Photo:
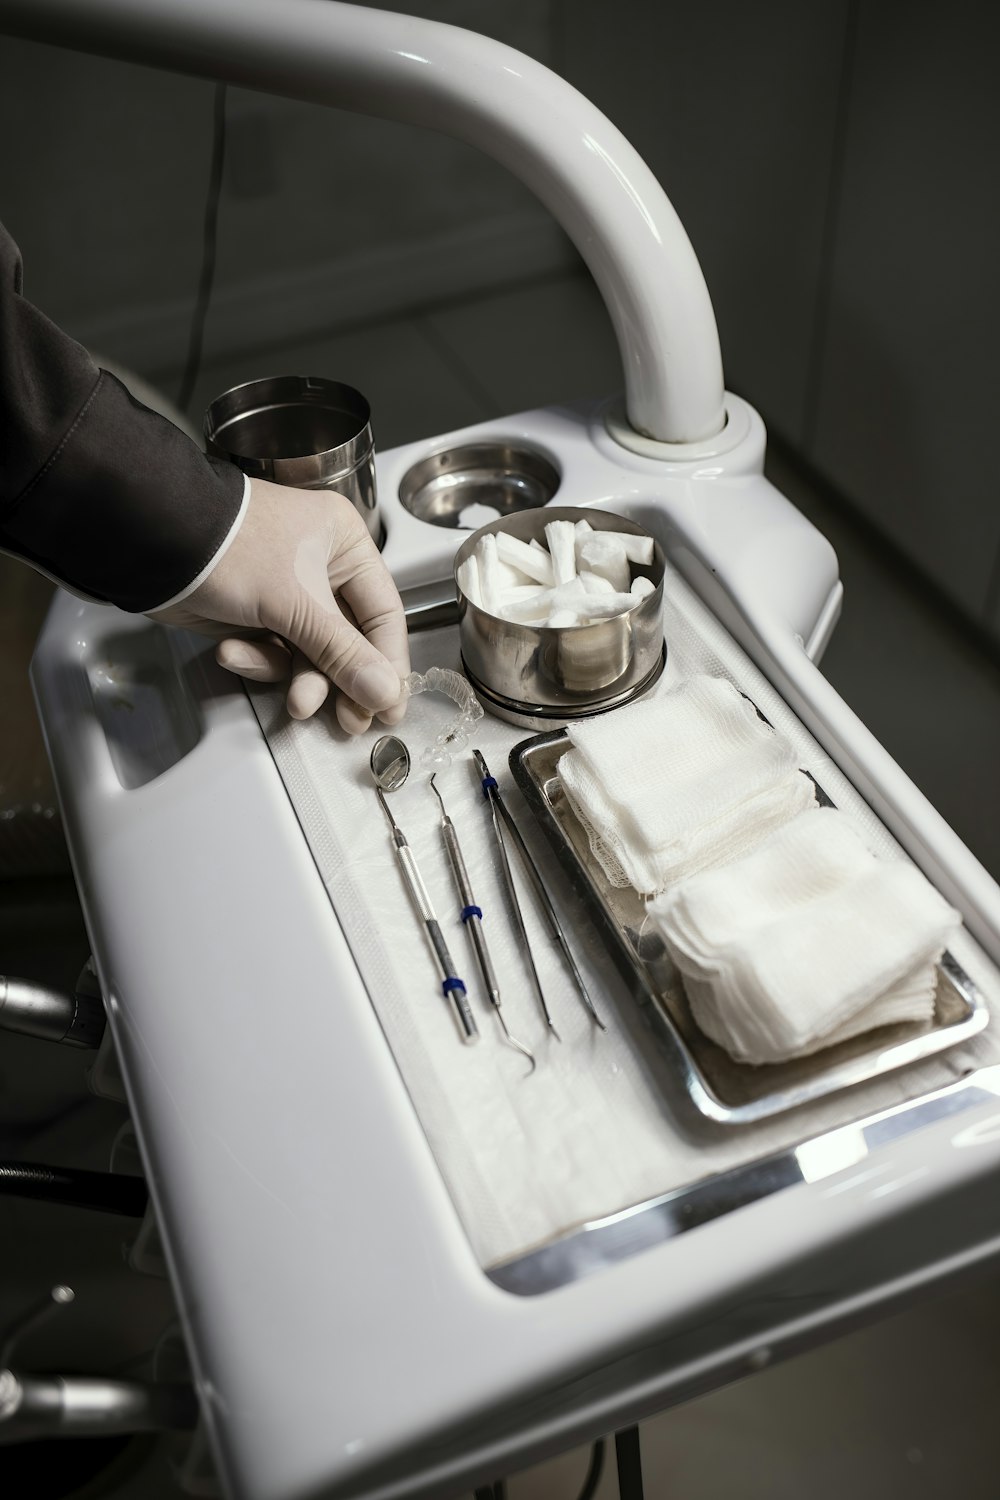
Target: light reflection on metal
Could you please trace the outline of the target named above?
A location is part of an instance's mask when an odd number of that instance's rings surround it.
[[[867,1156],[868,1149],[863,1130],[852,1125],[828,1133],[798,1147],[795,1154],[804,1182],[815,1182],[856,1164]]]
[[[805,1143],[589,1223],[527,1255],[488,1269],[489,1278],[508,1292],[533,1296],[582,1279],[789,1187],[808,1187],[865,1160],[873,1151],[957,1113],[980,1107],[1000,1095],[1000,1065],[995,1065],[939,1091],[827,1133]],[[924,1166],[892,1178],[895,1164],[891,1156],[830,1184],[821,1195],[830,1198],[870,1182],[875,1185],[863,1195],[868,1199],[886,1196],[929,1171]],[[952,1139],[952,1145],[986,1144],[1000,1138],[999,1113],[967,1127]]]

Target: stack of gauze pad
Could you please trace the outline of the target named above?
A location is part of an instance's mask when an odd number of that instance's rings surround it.
[[[725,679],[696,675],[658,696],[596,717],[571,723],[566,730],[573,747],[559,761],[559,776],[573,806],[588,832],[592,849],[611,884],[655,895],[691,873],[733,860],[815,801],[813,783],[799,770],[793,746],[763,722],[752,705]]]
[[[502,531],[484,535],[456,572],[459,586],[468,601],[490,614],[519,624],[561,627],[584,625],[617,616],[637,606],[656,586],[643,575],[632,577],[632,565],[650,566],[655,548],[651,537],[595,529],[586,521],[554,521],[544,526],[546,547],[535,541],[528,543]]]
[[[755,1064],[775,1063],[816,1051],[878,1026],[900,1022],[930,1022],[934,1012],[937,963],[961,919],[913,865],[874,857],[840,811],[815,807],[774,832],[751,853],[733,863],[691,877],[649,905],[649,911],[683,977],[694,1018],[701,1029],[740,1061]]]

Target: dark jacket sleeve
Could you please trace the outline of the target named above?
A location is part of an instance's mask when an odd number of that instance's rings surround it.
[[[211,560],[232,529],[243,499],[244,477],[232,464],[206,457],[188,437],[166,419],[138,403],[115,377],[95,366],[85,351],[22,297],[21,255],[0,223],[0,546],[80,591],[133,612],[153,609],[184,589]]]

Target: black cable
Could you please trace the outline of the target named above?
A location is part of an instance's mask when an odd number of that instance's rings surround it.
[[[620,1430],[615,1435],[615,1441],[620,1500],[644,1500],[639,1431],[638,1425]]]
[[[148,1192],[144,1178],[122,1174],[56,1167],[39,1163],[0,1161],[0,1196],[7,1195],[90,1209],[133,1217],[142,1217],[148,1201]]]
[[[601,1438],[592,1444],[590,1463],[578,1500],[592,1500],[596,1493],[603,1471],[605,1455],[605,1440]]]
[[[187,410],[200,369],[205,328],[215,274],[218,220],[225,159],[227,86],[221,82],[215,86],[212,155],[204,216],[202,258],[197,297],[191,322],[186,363],[177,398],[177,405],[183,412]]]

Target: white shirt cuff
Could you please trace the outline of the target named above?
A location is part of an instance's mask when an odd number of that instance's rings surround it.
[[[243,493],[240,508],[225,538],[210,560],[192,580],[181,590],[162,602],[142,612],[152,614],[182,602],[198,588],[217,566],[233,542],[243,521],[249,502],[251,480],[245,474]]]

